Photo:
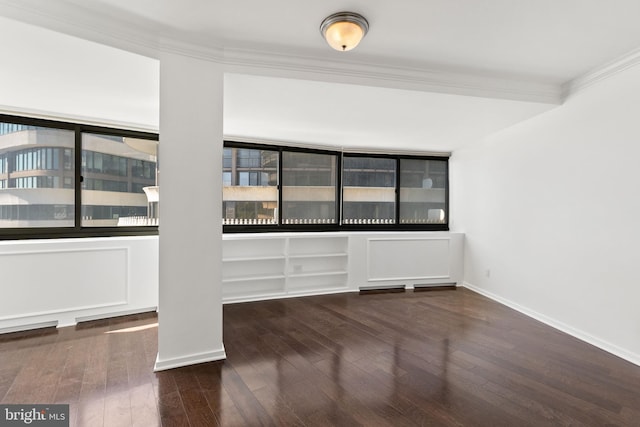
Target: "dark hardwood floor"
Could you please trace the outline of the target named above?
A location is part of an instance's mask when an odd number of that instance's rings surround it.
[[[640,426],[640,368],[465,289],[449,291],[334,295],[229,305],[224,307],[224,338],[228,360],[156,373],[152,372],[157,350],[156,316],[148,314],[91,322],[72,327],[0,335],[0,403],[69,403],[72,426],[262,426],[545,426],[568,425],[591,426]]]

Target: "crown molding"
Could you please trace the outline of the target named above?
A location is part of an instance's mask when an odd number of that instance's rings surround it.
[[[389,64],[387,59],[376,59],[345,61],[329,57],[279,51],[277,47],[269,47],[265,49],[247,48],[212,46],[209,40],[190,41],[187,34],[160,34],[158,28],[152,28],[146,23],[128,23],[110,16],[98,15],[67,0],[66,7],[60,7],[60,0],[54,4],[37,0],[0,0],[0,15],[5,17],[157,59],[162,51],[225,64],[226,72],[232,72],[290,78],[307,79],[339,83],[357,84],[392,88],[543,103],[558,105],[571,96],[592,85],[640,63],[640,48],[562,84],[537,81],[523,76],[502,76],[478,73],[473,70],[461,70],[402,63]]]
[[[640,64],[640,49],[636,49],[610,62],[591,70],[584,74],[569,81],[562,86],[562,99],[564,100],[597,83],[605,80],[623,71]]]
[[[179,40],[163,37],[159,43],[159,51],[169,53],[190,57],[196,59],[214,62],[224,64],[224,52],[223,48],[214,46],[206,46],[199,44],[183,42]]]
[[[64,8],[60,8],[47,2],[40,2],[33,0],[0,0],[0,16],[54,31],[150,57],[157,57],[158,47],[158,39],[155,34],[144,31],[138,27],[100,16],[90,14],[76,7],[70,5]]]
[[[515,77],[498,77],[455,70],[428,68],[400,64],[394,65],[360,61],[343,61],[264,50],[224,47],[224,61],[228,72],[317,80],[340,83],[360,84],[401,89],[515,100],[553,104],[561,104],[561,85],[533,81]]]
[[[226,72],[230,72],[392,88],[542,103],[556,105],[562,103],[562,86],[519,76],[499,76],[473,71],[398,62],[390,65],[390,59],[350,56],[353,60],[347,61],[328,56],[325,52],[299,53],[284,52],[273,46],[242,48],[230,46],[215,46],[216,41],[206,40],[189,40],[190,34],[173,33],[166,29],[154,27],[148,22],[128,23],[108,15],[96,14],[71,2],[67,2],[67,7],[59,7],[59,1],[54,5],[36,0],[0,0],[0,15],[60,32],[158,59],[161,52],[173,53],[224,64]]]

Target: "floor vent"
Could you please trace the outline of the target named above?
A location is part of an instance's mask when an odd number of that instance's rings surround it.
[[[23,325],[3,328],[0,329],[0,334],[5,334],[9,333],[30,331],[32,330],[50,328],[56,328],[58,324],[58,321],[51,321],[45,322]]]
[[[378,286],[368,286],[360,287],[359,290],[361,295],[364,294],[387,293],[398,292],[404,292],[406,285],[380,285]]]
[[[457,283],[441,283],[439,284],[426,284],[414,285],[414,290],[419,292],[424,291],[430,291],[453,290],[457,289]]]
[[[153,312],[157,312],[157,307],[149,307],[147,308],[142,308],[123,311],[113,312],[87,316],[77,317],[76,318],[77,323],[89,322],[97,320],[101,320],[113,318]]]

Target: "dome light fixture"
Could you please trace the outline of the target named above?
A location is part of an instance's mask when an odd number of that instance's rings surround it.
[[[369,27],[368,21],[361,15],[353,12],[339,12],[331,15],[324,19],[320,26],[320,32],[330,46],[334,49],[340,51],[349,51],[357,46],[368,31]]]

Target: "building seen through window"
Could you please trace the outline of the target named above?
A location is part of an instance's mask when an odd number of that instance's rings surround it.
[[[75,203],[76,186],[75,151],[76,147],[75,134],[73,130],[0,122],[0,228],[65,227],[74,227],[77,221]],[[148,189],[156,188],[156,153],[143,152],[125,143],[123,136],[82,133],[81,165],[82,187],[81,225],[85,227],[135,225],[157,225],[157,214],[154,218],[150,213],[157,213],[157,208],[147,197]]]
[[[75,136],[73,130],[57,129],[8,123],[0,123],[0,203],[0,228],[45,227],[74,227],[74,207],[75,199],[73,185],[75,179],[73,163],[66,163],[69,157],[73,159]],[[70,181],[72,187],[65,187]]]
[[[400,224],[420,224],[436,222],[444,222],[446,218],[446,190],[448,170],[446,162],[420,159],[402,159],[400,161]]]
[[[282,197],[283,211],[282,220],[284,224],[337,224],[336,199],[337,155],[284,151],[282,165],[283,186]]]
[[[252,144],[227,142],[224,149],[222,177],[223,187],[223,225],[240,227],[226,230],[233,231],[248,225],[248,230],[263,225],[291,230],[303,226],[321,229],[341,228],[358,229],[369,227],[387,229],[401,226],[405,229],[447,229],[448,189],[448,162],[447,158],[388,155],[370,155],[285,147],[256,146],[252,149]]]
[[[224,148],[223,157],[223,204],[222,211],[223,225],[272,225],[278,223],[278,152],[269,150],[237,148]]]
[[[222,167],[222,222],[226,231],[325,230],[355,229],[398,230],[448,230],[448,159],[443,157],[345,153],[337,151],[233,142],[224,142]],[[39,236],[42,232],[48,236],[120,234],[116,227],[158,225],[159,202],[157,136],[147,133],[1,115],[0,120],[0,227],[7,236],[25,235],[24,228],[41,228],[39,232],[26,232],[30,236]],[[150,230],[132,230],[146,234]]]
[[[395,224],[395,210],[396,160],[391,158],[362,157],[358,156],[344,156],[343,161],[343,224]]]
[[[82,135],[81,172],[82,178],[82,227],[141,225],[157,225],[157,217],[152,214],[157,211],[157,200],[153,197],[157,194],[156,177],[156,144],[151,141],[147,145],[142,141],[111,135],[84,133]]]

